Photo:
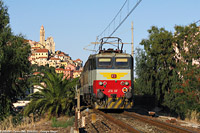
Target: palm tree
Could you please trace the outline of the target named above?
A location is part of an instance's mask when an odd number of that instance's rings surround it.
[[[59,116],[62,114],[68,114],[71,112],[72,108],[74,105],[74,99],[73,101],[75,94],[75,86],[77,79],[73,80],[71,80],[63,79],[63,75],[62,74],[58,74],[54,72],[50,73],[51,72],[44,72],[44,76],[40,75],[40,82],[35,81],[37,80],[32,80],[34,81],[34,85],[37,85],[41,87],[41,89],[39,89],[39,91],[29,95],[30,99],[31,97],[31,102],[25,107],[24,114],[27,115],[32,114],[30,113],[41,115],[43,115],[47,113],[49,119],[52,116]]]

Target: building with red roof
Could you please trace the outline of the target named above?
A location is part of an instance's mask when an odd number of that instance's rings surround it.
[[[73,73],[73,78],[75,78],[80,77],[80,76],[82,72],[82,70],[75,70]]]
[[[59,50],[55,52],[55,43],[53,39],[53,37],[48,37],[45,41],[45,32],[44,27],[42,24],[40,31],[40,41],[38,42],[30,40],[24,40],[25,43],[29,43],[31,47],[31,54],[29,58],[29,60],[31,63],[32,64],[36,64],[39,66],[43,65],[44,66],[48,64],[49,64],[49,67],[55,67],[56,69],[55,71],[58,73],[62,73],[64,74],[64,78],[70,78],[77,77],[80,73],[82,71],[79,71],[81,67],[83,62],[79,59],[77,59],[73,61],[69,55],[64,52],[60,51]],[[64,66],[65,69],[58,67],[61,67],[61,65]],[[76,73],[73,75],[74,71]]]
[[[48,49],[39,49],[35,50],[35,58],[39,58],[44,57],[48,58],[49,54]]]

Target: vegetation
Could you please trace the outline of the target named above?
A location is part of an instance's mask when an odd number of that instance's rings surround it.
[[[200,68],[199,70],[200,65],[194,64],[193,60],[199,61],[200,57],[200,39],[199,41],[200,35],[199,28],[194,24],[190,24],[192,25],[184,27],[180,26],[176,26],[175,29],[176,31],[174,36],[174,41],[178,49],[181,56],[182,57],[178,60],[177,61],[177,67],[175,68],[178,73],[179,71],[179,78],[173,86],[172,90],[171,88],[171,93],[166,95],[165,101],[164,105],[168,106],[171,110],[173,110],[179,114],[180,116],[184,118],[187,114],[192,112],[193,111],[200,112]],[[174,102],[168,102],[172,100]]]
[[[75,96],[75,87],[77,79],[71,80],[63,79],[63,75],[62,74],[58,74],[54,72],[50,73],[51,72],[43,72],[43,74],[36,75],[36,79],[33,84],[38,86],[39,87],[40,87],[38,92],[29,95],[30,99],[31,97],[31,102],[27,105],[24,111],[24,114],[27,115],[31,114],[31,113],[39,115],[43,115],[47,114],[49,118],[53,116],[59,116],[62,114],[67,114],[69,115],[72,111],[72,107],[74,106],[74,102],[73,100]]]
[[[142,40],[141,45],[143,45],[145,51],[139,50],[141,51],[138,51],[139,56],[137,56],[136,61],[137,61],[136,68],[136,72],[139,77],[137,83],[143,85],[139,88],[145,93],[147,93],[156,96],[159,102],[157,103],[162,103],[163,97],[164,99],[165,92],[168,92],[172,85],[174,69],[170,69],[176,65],[176,63],[174,57],[175,53],[173,49],[172,38],[172,33],[169,32],[163,29],[164,28],[159,29],[156,27],[152,27],[152,29],[148,31],[150,33],[149,38],[148,40]]]
[[[35,64],[31,65],[31,67],[32,73],[37,72],[47,71],[50,72],[55,72],[55,68],[51,66],[50,68],[48,65],[42,66],[44,65],[40,66],[36,65],[38,64]]]
[[[15,112],[14,110],[13,103],[19,99],[23,99],[26,94],[27,88],[31,88],[36,85],[41,87],[38,92],[30,95],[29,98],[31,101],[29,105],[25,108],[24,113],[26,115],[34,114],[41,115],[47,114],[49,118],[53,116],[59,116],[62,114],[70,114],[74,105],[75,85],[78,79],[69,80],[63,79],[63,75],[55,73],[55,68],[47,66],[43,66],[31,65],[28,59],[31,53],[29,43],[28,45],[22,35],[14,35],[11,31],[9,23],[9,16],[7,11],[7,7],[4,5],[2,0],[0,0],[0,62],[0,106],[0,122],[3,129],[14,126],[19,125],[25,117],[22,116],[21,112]],[[33,75],[34,72],[40,72],[40,75]],[[8,127],[6,123],[10,123]]]
[[[163,28],[158,28],[153,26],[149,31],[149,38],[141,41],[143,42],[139,43],[144,46],[144,50],[138,49],[137,53],[136,62],[136,72],[137,76],[136,83],[136,92],[139,94],[146,94],[155,96],[157,99],[157,106],[164,106],[170,109],[174,113],[178,115],[182,118],[185,118],[186,114],[191,111],[195,111],[200,112],[200,72],[199,65],[194,65],[194,60],[200,60],[200,39],[199,41],[200,35],[199,28],[194,24],[190,25],[185,27],[181,26],[176,26],[174,35]]]
[[[24,42],[24,40],[23,36],[19,35],[13,35],[13,34],[9,25],[9,16],[7,11],[8,9],[4,6],[2,1],[0,0],[0,80],[0,112],[0,120],[1,120],[11,114],[13,111],[12,103],[17,101],[18,97],[24,97],[27,86],[27,79],[29,71],[30,63],[28,59],[30,52],[30,46]]]
[[[52,121],[52,127],[64,127],[65,128],[69,126],[73,126],[74,124],[74,119],[76,118],[72,117],[66,121],[58,121],[55,116],[54,118],[53,116]]]
[[[16,128],[18,126],[27,125],[33,122],[33,119],[31,118],[25,117],[27,118],[23,117],[24,116],[20,113],[19,113],[15,115],[9,115],[11,116],[7,117],[2,121],[1,120],[0,126],[0,130],[12,130]]]

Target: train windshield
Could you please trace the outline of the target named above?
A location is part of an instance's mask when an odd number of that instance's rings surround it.
[[[115,61],[115,65],[118,66],[128,66],[128,58],[116,58]]]
[[[132,65],[131,60],[130,58],[126,58],[118,57],[116,58],[115,59],[115,68],[120,69],[130,69],[131,67],[131,63]]]
[[[112,65],[111,58],[99,58],[98,61],[98,66],[101,67],[111,67]]]
[[[132,67],[132,59],[129,57],[101,57],[97,59],[97,63],[98,62],[96,67],[92,69],[131,69]]]

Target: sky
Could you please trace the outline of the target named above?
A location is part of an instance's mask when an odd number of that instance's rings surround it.
[[[56,45],[55,49],[60,50],[70,55],[73,60],[79,58],[85,62],[90,54],[94,52],[84,50],[83,48],[95,41],[97,36],[105,29],[123,5],[126,0],[3,0],[5,5],[8,7],[8,11],[10,18],[10,25],[14,34],[22,34],[27,39],[35,41],[39,41],[40,27],[43,25],[45,29],[45,38],[52,36],[53,37]],[[134,48],[143,48],[139,44],[142,39],[148,39],[148,34],[147,30],[153,26],[162,27],[169,31],[173,32],[175,24],[185,26],[200,20],[200,0],[143,0],[117,31],[112,35],[121,38],[123,42],[127,43],[131,43],[131,23],[133,20],[134,26]],[[132,8],[138,0],[128,0],[129,2],[121,14],[122,19]],[[131,44],[126,44],[125,49],[127,53],[131,53]],[[105,35],[114,30],[114,24]],[[118,18],[115,23],[116,26],[120,22]],[[93,46],[87,48],[93,48]]]

